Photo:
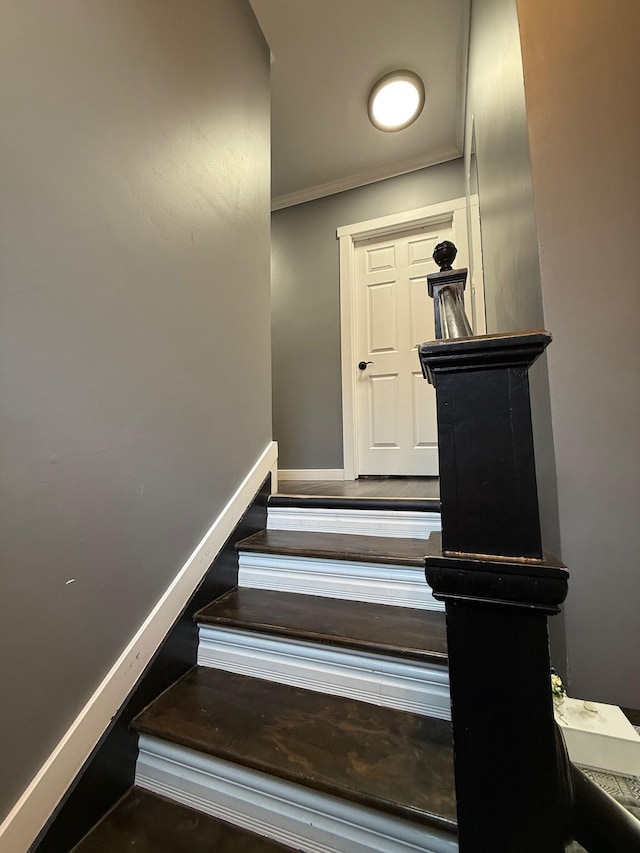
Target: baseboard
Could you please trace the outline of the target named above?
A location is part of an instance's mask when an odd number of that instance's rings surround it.
[[[282,779],[143,734],[140,738],[140,753],[136,773],[136,784],[145,789],[305,853],[336,853],[347,850],[351,853],[458,853],[458,844],[454,832],[408,820]]]
[[[271,441],[151,612],[23,794],[0,826],[0,849],[18,853],[26,853],[89,757],[113,718],[134,687],[158,648],[187,603],[277,460],[277,444]]]
[[[219,626],[200,624],[199,629],[198,664],[205,666],[324,693],[346,697],[376,705],[446,720],[450,719],[450,701],[448,667],[423,660],[406,659],[365,650],[346,649],[328,644],[318,643]]]
[[[441,530],[441,516],[439,512],[415,512],[392,510],[337,509],[312,506],[313,507],[280,506],[269,504],[268,529],[307,531],[323,533],[344,533],[375,536],[428,539],[432,532]]]
[[[344,480],[344,469],[280,469],[278,472],[278,479],[282,481],[297,480]]]
[[[433,597],[431,590],[424,578],[424,569],[420,566],[406,566],[337,560],[315,557],[299,557],[245,551],[239,550],[239,586],[256,589],[263,589],[302,594],[429,610],[444,611],[445,605]]]

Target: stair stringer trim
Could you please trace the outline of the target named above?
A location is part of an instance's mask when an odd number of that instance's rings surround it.
[[[344,533],[379,536],[428,539],[431,533],[441,530],[441,513],[411,511],[387,510],[342,509],[315,507],[291,507],[269,506],[267,529],[305,531],[323,533]]]
[[[444,604],[435,600],[425,579],[423,567],[346,561],[307,557],[297,557],[240,551],[238,586],[243,587],[296,593],[437,611],[444,612]]]
[[[327,794],[142,734],[135,782],[140,787],[212,816],[307,853],[442,853],[458,853],[457,838],[443,830],[415,823]]]
[[[373,704],[446,720],[450,719],[449,677],[447,667],[423,661],[396,657],[238,629],[207,625],[199,625],[198,665],[205,666],[334,695],[338,695]]]

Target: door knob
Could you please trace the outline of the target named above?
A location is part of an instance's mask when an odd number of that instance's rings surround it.
[[[368,364],[373,364],[373,361],[360,361],[358,365],[358,368],[362,371],[366,370]]]

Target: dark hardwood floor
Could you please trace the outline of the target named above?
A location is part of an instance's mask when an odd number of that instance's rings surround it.
[[[207,815],[138,788],[132,788],[127,794],[101,822],[71,853],[79,853],[161,853],[246,853],[292,853],[292,849],[225,823]]]
[[[241,588],[230,592],[202,610],[194,617],[199,624],[221,626],[354,649],[415,659],[445,665],[447,661],[445,615],[441,613],[384,605],[259,589]]]
[[[456,816],[451,729],[449,722],[259,679],[198,666],[138,716],[133,725],[140,732],[286,780],[429,825],[455,831]]]
[[[311,557],[333,560],[343,560],[397,565],[424,566],[425,555],[438,555],[440,546],[440,533],[433,533],[429,539],[416,539],[336,533],[319,533],[306,531],[264,530],[240,541],[237,545],[238,550],[246,552],[275,554],[284,556]]]
[[[381,477],[379,478],[360,478],[356,480],[346,480],[342,481],[324,480],[311,481],[307,480],[280,480],[278,484],[278,494],[285,494],[357,497],[365,498],[369,497],[378,498],[439,498],[439,477]]]

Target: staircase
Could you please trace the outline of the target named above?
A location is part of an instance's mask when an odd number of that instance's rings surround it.
[[[441,271],[428,276],[428,290],[434,299],[437,339],[417,348],[423,373],[436,390],[440,484],[440,526],[433,502],[414,505],[272,497],[267,528],[240,542],[239,586],[196,614],[200,632],[198,664],[133,721],[140,738],[135,787],[78,846],[75,853],[114,851],[304,851],[308,853],[489,853],[562,853],[572,837],[593,853],[636,853],[640,848],[640,823],[571,764],[553,716],[547,619],[557,613],[569,589],[567,568],[542,550],[529,390],[528,370],[551,342],[548,332],[531,331],[473,337],[464,315],[463,294],[467,271],[452,270],[456,247],[445,240],[433,252]]]
[[[444,612],[424,581],[424,555],[438,552],[439,505],[432,500],[315,498],[275,495],[270,500],[268,527],[239,544],[239,586],[196,614],[199,630],[198,665],[135,718],[140,748],[134,788],[75,849],[75,853],[124,850],[275,852],[279,850],[356,853],[449,853],[458,849]]]
[[[528,373],[552,338],[540,330],[474,337],[463,311],[466,270],[452,270],[456,247],[445,240],[433,252],[441,272],[428,275],[428,293],[433,296],[437,339],[417,347],[422,372],[436,390],[441,524],[433,502],[361,502],[277,496],[271,499],[267,528],[239,542],[239,585],[196,614],[200,634],[198,664],[133,720],[140,741],[134,788],[73,851],[80,853],[135,850],[195,853],[232,851],[332,853],[562,853],[572,837],[593,853],[636,853],[640,848],[640,823],[570,762],[553,716],[547,619],[557,613],[569,589],[566,566],[542,551]]]

